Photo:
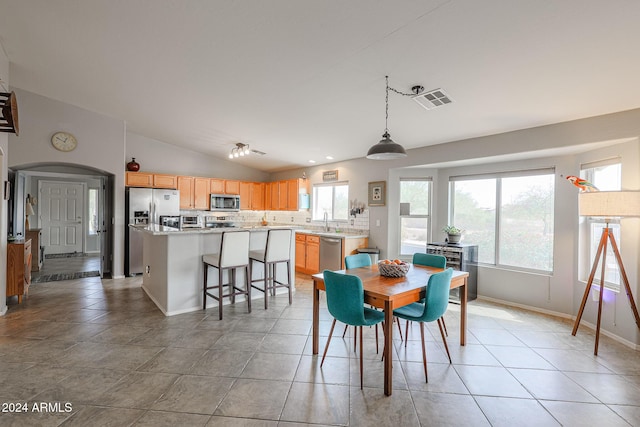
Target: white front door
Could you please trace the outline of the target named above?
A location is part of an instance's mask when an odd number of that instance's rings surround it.
[[[40,223],[42,230],[42,241],[45,248],[45,254],[54,254],[83,252],[83,235],[84,183],[40,181]]]

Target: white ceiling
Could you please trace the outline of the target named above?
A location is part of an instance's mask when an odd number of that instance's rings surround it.
[[[308,165],[311,158],[319,164],[364,156],[384,131],[385,74],[391,86],[406,93],[417,83],[428,89],[445,88],[455,103],[428,112],[406,97],[390,93],[389,128],[393,139],[407,149],[626,110],[640,107],[640,1],[632,0],[393,0],[252,1],[224,0],[0,0],[0,41],[10,61],[10,85],[127,121],[130,132],[225,159],[237,141],[268,154],[238,159],[242,164],[269,172]]]

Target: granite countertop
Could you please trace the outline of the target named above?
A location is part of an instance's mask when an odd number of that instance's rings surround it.
[[[198,234],[217,234],[229,231],[250,231],[263,232],[269,229],[294,229],[295,227],[280,226],[264,227],[260,226],[255,228],[249,227],[245,228],[241,227],[230,227],[208,228],[197,228],[177,229],[172,227],[168,227],[157,224],[152,224],[144,226],[129,225],[129,227],[138,231],[149,233],[153,235],[175,235]]]

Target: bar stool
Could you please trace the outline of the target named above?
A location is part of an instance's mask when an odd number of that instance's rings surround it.
[[[251,312],[251,296],[249,254],[249,247],[250,231],[234,231],[232,232],[223,232],[221,242],[220,251],[217,253],[203,255],[204,282],[203,285],[203,310],[206,309],[207,296],[208,296],[218,301],[219,320],[222,320],[223,314],[222,302],[224,297],[230,297],[232,303],[235,303],[235,295],[246,295],[248,308],[248,312]],[[218,269],[218,284],[213,286],[208,286],[207,282],[209,265],[210,266]],[[246,287],[242,289],[236,286],[236,268],[244,268]],[[223,274],[224,270],[228,270],[229,283],[223,283]],[[207,291],[218,288],[217,296]],[[224,286],[228,286],[228,294],[223,294]]]
[[[253,262],[264,263],[264,279],[251,280],[252,287],[265,293],[264,304],[266,310],[268,307],[268,292],[275,296],[276,288],[283,287],[288,288],[289,304],[292,304],[291,276],[290,267],[290,253],[292,233],[292,229],[272,229],[268,231],[265,250],[254,250],[249,252],[250,265],[253,266]],[[285,284],[277,281],[276,277],[277,263],[286,263],[287,275],[287,283]],[[253,282],[265,281],[264,288],[254,286]]]

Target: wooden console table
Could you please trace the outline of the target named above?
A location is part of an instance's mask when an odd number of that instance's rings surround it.
[[[31,281],[31,262],[32,258],[31,251],[31,239],[12,242],[7,244],[7,264],[6,297],[18,295],[18,303],[22,303],[22,298],[24,294],[28,293],[28,288]]]

